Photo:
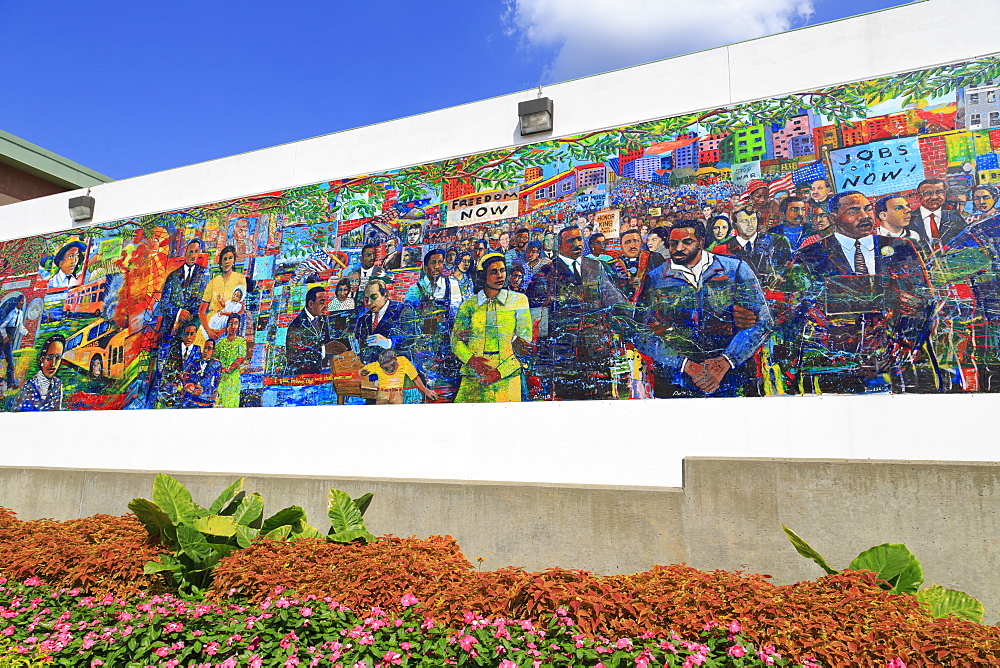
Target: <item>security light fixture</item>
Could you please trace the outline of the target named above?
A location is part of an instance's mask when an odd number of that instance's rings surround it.
[[[553,101],[547,97],[539,97],[539,98],[518,103],[518,113],[520,120],[520,132],[521,136],[553,131]]]
[[[88,194],[83,196],[74,197],[69,200],[69,212],[75,226],[92,220],[95,206],[95,199]]]

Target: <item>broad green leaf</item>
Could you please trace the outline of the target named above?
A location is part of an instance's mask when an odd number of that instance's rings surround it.
[[[182,566],[178,563],[166,564],[155,561],[148,561],[143,568],[143,573],[147,575],[167,571],[176,572],[182,570]]]
[[[127,506],[136,516],[143,525],[149,534],[159,536],[162,542],[172,544],[176,542],[176,533],[175,528],[170,519],[159,506],[145,498],[135,498]]]
[[[162,509],[175,526],[195,519],[195,508],[189,491],[180,482],[168,475],[162,473],[157,475],[153,485],[153,502]]]
[[[209,510],[200,505],[193,501],[192,505],[194,510],[194,514],[195,518],[203,518],[208,516],[211,514]]]
[[[244,498],[234,512],[232,516],[234,520],[237,524],[249,527],[262,516],[264,506],[262,496],[258,493],[254,492]]]
[[[887,543],[870,548],[859,555],[849,564],[848,568],[856,570],[867,570],[876,572],[878,577],[888,583],[890,589],[895,589],[895,583],[898,577],[906,571],[906,586],[912,586],[911,594],[923,581],[922,571],[915,556],[902,544],[891,544]],[[915,572],[912,566],[912,562],[917,562]]]
[[[897,578],[891,582],[893,586],[892,592],[899,594],[915,594],[920,586],[924,581],[924,576],[920,562],[914,557],[909,564]]]
[[[361,538],[366,544],[377,540],[375,536],[370,533],[365,529],[361,529],[353,529],[339,532],[328,535],[328,539],[333,542],[342,543],[347,543]]]
[[[182,525],[177,528],[178,543],[183,553],[196,562],[202,562],[214,554],[212,546],[204,540],[204,536],[198,530],[186,525]]]
[[[237,525],[233,518],[224,516],[214,515],[210,515],[206,517],[197,519],[192,523],[193,528],[205,534],[229,537],[235,534]]]
[[[221,544],[211,543],[210,545],[220,559],[229,556],[234,551],[240,548],[229,544],[228,544]]]
[[[786,526],[782,525],[783,530],[799,554],[804,557],[812,560],[818,564],[825,572],[832,575],[840,572],[833,569],[826,563],[824,558],[807,543],[790,529]]]
[[[297,522],[293,529],[291,536],[295,538],[322,538],[326,536],[316,528],[304,522]]]
[[[249,547],[254,537],[258,536],[258,530],[246,526],[238,525],[236,529],[235,537],[238,545],[242,548]]]
[[[985,612],[984,605],[980,601],[968,594],[955,590],[947,589],[938,585],[934,585],[914,593],[915,598],[926,607],[932,616],[937,618],[956,617],[982,625]]]
[[[221,514],[222,510],[226,507],[241,490],[245,480],[246,479],[242,477],[227,487],[211,505],[209,509],[210,514]]]
[[[235,512],[246,496],[246,491],[239,491],[232,499],[218,515],[232,516]]]
[[[362,516],[364,515],[373,497],[373,493],[369,492],[362,496],[357,499],[354,499],[354,502]]]
[[[274,529],[284,525],[288,525],[290,530],[296,522],[305,521],[306,517],[305,511],[300,507],[296,505],[292,505],[279,511],[264,521],[261,527],[261,533],[269,533]]]
[[[329,493],[329,502],[328,513],[331,523],[329,534],[334,534],[355,529],[365,529],[362,514],[355,503],[347,493],[341,490],[331,489]]]
[[[267,535],[278,538],[283,539],[287,539],[291,532],[292,527],[286,524],[277,527],[269,531],[265,534],[262,531],[262,535]]]

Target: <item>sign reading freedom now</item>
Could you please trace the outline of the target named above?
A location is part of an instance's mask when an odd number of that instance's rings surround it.
[[[861,146],[834,150],[830,154],[837,191],[856,190],[868,196],[874,196],[888,192],[912,190],[925,178],[923,165],[916,137],[869,143]]]
[[[516,217],[518,213],[518,193],[515,188],[506,190],[486,191],[465,195],[448,201],[446,226],[451,227],[468,225]]]

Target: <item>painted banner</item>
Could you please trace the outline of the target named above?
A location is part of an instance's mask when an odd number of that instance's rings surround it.
[[[838,190],[857,190],[869,196],[887,192],[913,190],[925,177],[923,161],[916,136],[898,139],[875,142],[858,146],[830,151],[834,179]]]

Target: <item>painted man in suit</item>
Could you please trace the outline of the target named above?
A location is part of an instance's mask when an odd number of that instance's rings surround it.
[[[873,203],[859,191],[845,191],[831,197],[829,207],[834,234],[808,244],[799,249],[794,261],[804,272],[802,349],[798,352],[801,365],[810,375],[803,381],[803,390],[854,393],[886,390],[901,379],[901,362],[917,362],[918,350],[926,343],[931,288],[922,262],[911,240],[873,234],[877,226]]]
[[[196,260],[203,250],[202,242],[198,239],[192,239],[185,247],[184,264],[170,273],[165,280],[160,297],[154,310],[154,314],[158,319],[156,327],[162,338],[169,340],[178,329],[194,319],[197,315],[205,289],[209,280],[209,272],[203,267],[197,264]]]
[[[917,190],[920,206],[911,212],[911,220],[909,228],[917,233],[924,240],[932,246],[936,243],[941,244],[946,244],[961,231],[965,229],[964,219],[955,211],[945,209],[944,205],[946,198],[946,183],[941,179],[926,179],[918,185]]]
[[[221,378],[222,370],[221,363],[213,357],[215,349],[215,343],[214,339],[209,339],[203,344],[200,357],[192,357],[186,365],[183,378],[183,396],[181,408],[206,408],[214,406],[219,382]]]
[[[382,351],[392,348],[405,355],[407,338],[404,333],[404,324],[410,320],[412,316],[404,317],[407,312],[405,305],[390,299],[385,281],[380,278],[372,278],[364,289],[364,305],[366,310],[358,319],[355,334],[359,346],[361,359],[366,365],[377,361]]]
[[[188,364],[201,357],[201,347],[194,343],[198,328],[198,324],[193,322],[183,325],[180,339],[170,345],[160,367],[159,378],[158,406],[168,408],[175,408],[180,405],[182,398],[182,389],[184,372]]]
[[[613,378],[610,373],[610,363],[614,350],[614,333],[610,325],[610,316],[616,311],[631,311],[631,304],[616,285],[616,280],[608,265],[594,258],[583,256],[583,233],[576,225],[561,229],[557,235],[557,253],[554,260],[534,274],[526,291],[532,309],[539,309],[540,321],[547,321],[547,327],[540,327],[539,365],[543,367],[540,371],[551,380],[551,394],[559,399],[611,398]]]
[[[764,232],[761,228],[761,219],[759,213],[748,207],[735,211],[735,228],[737,233],[733,239],[725,244],[725,254],[742,259],[748,264],[758,278],[765,283],[783,275],[786,267],[791,260],[792,254],[788,240],[782,235],[771,232]]]
[[[720,255],[704,250],[708,233],[700,220],[682,220],[671,225],[667,242],[671,259],[650,272],[643,290],[642,303],[648,310],[651,331],[633,339],[637,348],[655,362],[654,396],[733,396],[750,380],[754,372],[747,363],[765,342],[771,325],[771,316],[760,283],[747,263],[738,258]]]
[[[327,312],[328,295],[325,286],[314,286],[307,292],[305,308],[289,324],[286,336],[286,366],[289,372],[295,375],[324,373],[328,370],[326,365],[330,355],[344,349],[343,344],[334,341],[331,336],[326,316]]]

